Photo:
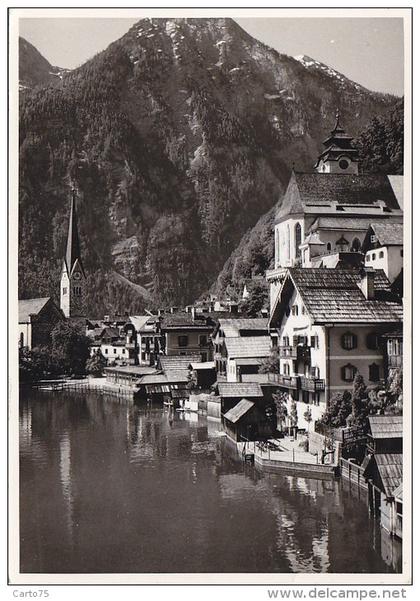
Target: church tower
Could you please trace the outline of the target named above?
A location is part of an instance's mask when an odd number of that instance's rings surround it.
[[[335,126],[330,135],[323,143],[325,149],[318,158],[317,162],[314,167],[319,173],[348,174],[358,174],[358,150],[353,146],[352,142],[353,138],[347,134],[340,124],[340,117],[337,111]]]
[[[85,304],[86,278],[81,258],[80,245],[77,222],[76,201],[76,190],[73,189],[71,203],[66,252],[62,267],[60,294],[60,306],[64,314],[67,318],[76,317],[83,317],[85,314]]]

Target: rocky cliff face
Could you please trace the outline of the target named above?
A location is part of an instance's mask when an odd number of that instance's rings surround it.
[[[348,130],[356,135],[373,115],[382,113],[395,103],[395,98],[371,92],[325,66],[305,57],[296,59],[281,54],[252,38],[231,19],[143,19],[96,57],[48,86],[26,91],[21,99],[20,196],[20,293],[24,296],[54,292],[57,282],[55,275],[63,252],[70,186],[78,187],[80,226],[86,268],[92,280],[91,310],[98,310],[105,297],[118,310],[139,310],[143,301],[137,290],[146,290],[155,303],[188,303],[207,289],[243,236],[277,201],[286,184],[293,161],[299,169],[311,169],[325,133],[333,123],[337,107]],[[102,290],[111,269],[124,276]],[[119,289],[124,278],[137,285]]]

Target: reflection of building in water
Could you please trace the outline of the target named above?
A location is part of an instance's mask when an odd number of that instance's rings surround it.
[[[31,444],[32,438],[32,406],[24,405],[20,413],[19,420],[19,435],[20,453],[28,451]]]
[[[65,508],[65,517],[70,543],[73,543],[73,506],[74,502],[73,497],[71,463],[71,444],[69,434],[66,430],[62,436],[59,443],[60,455],[60,460],[59,464],[60,468],[60,477],[61,487]]]

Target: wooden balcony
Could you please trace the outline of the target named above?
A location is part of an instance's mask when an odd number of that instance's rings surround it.
[[[297,347],[295,346],[280,346],[279,349],[279,354],[280,358],[285,359],[297,359]]]
[[[311,392],[319,392],[325,390],[325,380],[311,377],[305,377],[301,376],[301,386],[302,390],[305,390]]]
[[[298,376],[289,376],[282,374],[276,374],[277,377],[276,380],[279,385],[285,388],[290,389],[296,390],[300,388],[300,377]]]

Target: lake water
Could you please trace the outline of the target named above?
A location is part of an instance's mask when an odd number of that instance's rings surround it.
[[[263,474],[238,460],[229,442],[219,434],[220,423],[195,414],[171,413],[160,406],[139,406],[95,393],[74,393],[30,391],[22,394],[20,404],[20,521],[21,571],[32,573],[271,572],[298,572],[375,573],[401,571],[400,550],[369,515],[365,501],[350,493],[347,484],[337,481],[310,479],[296,476]]]

